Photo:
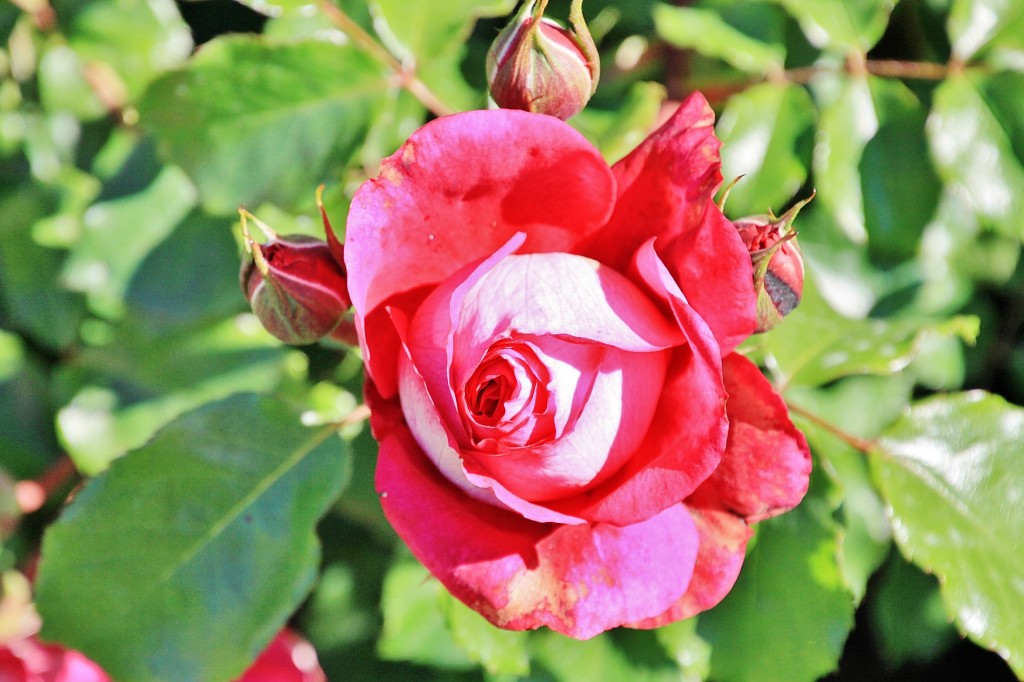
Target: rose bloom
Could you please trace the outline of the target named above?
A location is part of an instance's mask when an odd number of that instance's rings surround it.
[[[783,402],[752,362],[733,351],[755,328],[755,303],[750,256],[736,230],[711,200],[722,180],[712,112],[702,97],[693,94],[661,128],[611,168],[579,133],[556,118],[512,110],[476,111],[439,118],[417,131],[354,196],[348,220],[345,258],[367,378],[365,391],[380,449],[376,477],[384,512],[411,550],[452,593],[500,628],[527,629],[543,626],[584,639],[616,626],[653,627],[693,615],[718,603],[736,581],[753,523],[796,506],[807,490],[810,463],[806,441],[789,419]]]

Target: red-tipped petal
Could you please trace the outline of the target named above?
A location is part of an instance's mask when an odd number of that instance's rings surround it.
[[[719,151],[720,143],[713,133],[714,113],[699,93],[694,93],[682,104],[668,121],[613,167],[618,189],[615,211],[606,227],[585,241],[581,252],[621,270],[628,266],[631,254],[645,241],[654,236],[670,271],[679,283],[689,302],[708,323],[726,353],[754,330],[755,298],[752,287],[752,269],[747,251],[732,225],[712,202],[713,196],[721,182]]]
[[[345,253],[349,287],[369,374],[385,397],[395,394],[395,355],[380,348],[394,349],[396,340],[381,317],[380,305],[413,290],[437,285],[463,267],[495,252],[519,231],[529,235],[521,252],[567,251],[582,238],[599,228],[608,218],[614,196],[614,177],[598,151],[563,121],[520,111],[495,110],[469,112],[437,119],[421,128],[392,156],[382,162],[381,176],[362,184],[353,199],[347,221]]]
[[[591,491],[567,500],[549,504],[553,509],[592,520],[624,525],[649,517],[679,502],[689,495],[708,477],[718,464],[725,447],[728,425],[725,413],[726,392],[723,386],[719,351],[711,331],[689,305],[653,248],[653,239],[637,250],[634,269],[654,300],[661,301],[672,313],[687,340],[687,344],[674,349],[652,423],[643,441],[625,466],[607,481]]]
[[[546,626],[575,638],[588,638],[613,627],[661,614],[682,596],[689,584],[697,551],[697,531],[687,510],[679,504],[652,518],[633,526],[540,524],[469,497],[441,476],[421,451],[407,430],[397,429],[382,441],[377,472],[377,485],[387,517],[417,557],[456,596],[500,627],[523,630]]]
[[[729,394],[727,408],[730,424],[729,438],[721,464],[687,502],[692,506],[721,509],[732,513],[751,523],[777,515],[794,507],[801,501],[807,491],[811,466],[810,454],[805,437],[791,422],[786,405],[754,364],[736,353],[726,356],[723,365],[726,389]]]
[[[742,520],[727,512],[691,508],[690,512],[697,529],[699,540],[699,548],[695,569],[686,594],[663,613],[655,617],[632,623],[630,627],[643,628],[654,628],[698,614],[718,604],[730,591],[739,575],[745,555],[746,545],[753,531]]]

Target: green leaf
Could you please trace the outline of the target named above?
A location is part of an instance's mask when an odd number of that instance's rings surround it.
[[[67,384],[78,384],[73,399],[57,413],[57,430],[62,443],[80,470],[92,475],[104,470],[112,460],[147,441],[156,430],[184,412],[235,393],[269,391],[291,372],[296,360],[305,361],[301,353],[283,347],[266,333],[251,314],[242,318],[221,320],[201,327],[191,327],[165,334],[150,335],[129,321],[115,329],[109,344],[85,349],[61,374]]]
[[[182,171],[175,167],[165,167],[149,186],[135,193],[94,204],[84,214],[82,236],[71,252],[64,268],[62,279],[69,289],[87,294],[91,308],[111,320],[123,315],[123,298],[130,279],[149,251],[169,235],[195,204],[195,189]]]
[[[1024,504],[1024,410],[995,395],[975,391],[931,398],[921,402],[885,432],[871,458],[873,473],[891,509],[895,540],[902,551],[911,561],[939,578],[944,600],[962,632],[1003,656],[1018,675],[1024,675],[1024,575]]]
[[[173,0],[92,0],[81,5],[67,30],[69,44],[80,59],[94,71],[93,78],[102,78],[108,88],[124,87],[129,101],[135,101],[147,85],[157,74],[177,67],[185,61],[193,47],[191,31],[181,17]]]
[[[903,375],[890,376],[853,376],[820,388],[793,387],[785,393],[787,403],[803,409],[794,415],[794,421],[806,435],[821,468],[834,485],[836,517],[842,528],[837,558],[845,581],[858,604],[864,596],[868,581],[888,555],[891,547],[891,528],[882,502],[872,480],[865,454],[821,425],[821,421],[840,426],[843,432],[866,441],[874,438],[906,410],[913,387],[912,379]],[[813,421],[806,414],[815,415]]]
[[[730,214],[736,216],[767,213],[769,209],[779,209],[789,201],[804,183],[807,177],[809,159],[805,158],[797,142],[809,131],[815,115],[814,105],[806,91],[801,86],[773,83],[762,83],[730,98],[718,122],[717,132],[722,141],[722,170],[724,177],[731,179],[741,175],[745,177],[732,189],[727,204]]]
[[[42,186],[25,184],[9,194],[5,189],[0,195],[0,213],[4,218],[0,223],[0,300],[7,323],[48,349],[59,350],[68,346],[77,338],[78,328],[85,314],[83,299],[57,284],[66,253],[39,245],[33,238],[33,225],[56,210],[56,197]]]
[[[266,645],[313,585],[320,552],[314,525],[342,488],[345,456],[332,428],[307,429],[301,425],[297,413],[277,402],[245,394],[185,415],[160,432],[149,444],[119,461],[80,491],[60,520],[46,531],[36,596],[44,623],[42,635],[86,653],[115,678],[142,682],[174,680],[228,681],[235,678]]]
[[[1024,16],[1024,5],[1012,0],[955,0],[950,11],[947,26],[951,44],[952,56],[959,61],[967,61],[1000,35],[1005,35],[1009,28],[1020,22]]]
[[[0,330],[0,469],[18,479],[32,478],[40,475],[49,463],[60,451],[52,430],[53,414],[47,368],[29,353],[18,336]]]
[[[877,132],[879,123],[868,79],[864,78],[823,76],[818,91],[827,90],[831,92],[820,92],[820,116],[817,128],[813,158],[815,183],[818,193],[815,203],[826,208],[847,237],[855,243],[863,244],[867,238],[859,168],[865,145]]]
[[[444,604],[450,597],[444,587],[418,562],[411,558],[404,558],[393,565],[385,578],[381,603],[384,619],[383,631],[378,642],[378,653],[385,659],[410,661],[420,664],[451,669],[468,669],[474,664],[455,642],[445,622]]]
[[[531,639],[534,666],[541,669],[539,679],[550,679],[546,672],[560,682],[591,682],[595,680],[630,680],[638,682],[677,682],[681,679],[678,666],[666,656],[664,648],[652,632],[620,629],[584,641],[574,640],[548,630],[538,631]]]
[[[834,670],[853,622],[853,598],[844,585],[836,560],[837,531],[822,508],[823,500],[808,497],[794,510],[759,524],[755,543],[749,550],[737,583],[720,605],[698,617],[698,633],[712,645],[711,678],[723,682],[810,682]]]
[[[841,53],[854,49],[866,52],[878,42],[888,25],[889,16],[897,0],[775,0],[797,19],[809,41],[817,47],[825,48]]]
[[[385,42],[400,59],[424,64],[432,58],[451,53],[459,49],[478,18],[502,16],[511,12],[515,5],[515,0],[452,0],[442,3],[431,0],[371,0],[370,5],[371,12],[377,19],[385,21],[386,29],[380,31]]]
[[[936,89],[933,107],[927,128],[931,152],[941,178],[957,192],[965,194],[977,215],[1004,234],[1024,240],[1024,222],[1020,218],[1024,209],[1024,168],[1014,155],[1007,134],[972,82],[964,75],[953,75],[946,80]]]
[[[155,335],[177,328],[196,329],[248,308],[238,282],[238,247],[225,220],[212,218],[194,211],[178,225],[170,236],[154,248],[138,266],[128,284],[124,302],[129,314],[147,332]]]
[[[783,45],[769,45],[751,37],[727,23],[717,12],[704,9],[656,4],[653,13],[656,30],[661,37],[676,47],[695,50],[703,55],[719,59],[744,72],[760,75],[783,72],[785,53]]]
[[[804,301],[781,325],[761,338],[777,384],[784,386],[791,384],[817,386],[845,376],[864,374],[886,375],[902,371],[914,359],[927,335],[958,336],[970,343],[976,339],[979,331],[977,317],[958,316],[943,320],[916,319],[911,317],[857,320],[840,316],[826,305],[811,283],[805,282]]]
[[[470,659],[478,663],[491,675],[524,676],[530,672],[529,652],[527,648],[528,634],[500,629],[490,624],[478,613],[449,595],[447,599],[446,618],[448,627],[454,640]]]
[[[461,72],[461,65],[465,42],[478,18],[507,15],[516,5],[516,0],[448,0],[444,3],[433,0],[371,0],[369,7],[375,19],[374,26],[386,46],[406,65],[412,68],[420,79],[449,107],[462,110],[481,106],[484,98],[467,84]]]
[[[879,575],[872,600],[868,604],[868,614],[873,630],[886,645],[876,649],[890,670],[897,670],[901,665],[911,662],[927,663],[935,660],[957,641],[957,633],[947,615],[935,577],[926,574],[894,552]]]
[[[666,96],[665,88],[657,83],[641,82],[633,85],[619,107],[614,111],[606,111],[595,109],[585,109],[570,120],[570,124],[584,134],[601,152],[605,159],[612,163],[624,157],[641,143],[655,126]]]
[[[941,191],[941,184],[930,162],[925,129],[926,117],[924,109],[905,86],[891,79],[872,79],[872,92],[880,114],[881,126],[865,147],[859,170],[870,251],[879,261],[898,262],[912,259],[918,251],[921,235],[934,214]]]
[[[250,36],[218,38],[205,45],[184,70],[157,79],[140,104],[140,122],[157,137],[161,151],[172,161],[182,166],[195,182],[204,206],[213,213],[233,214],[241,204],[257,205],[269,200],[287,208],[307,198],[319,184],[340,170],[362,142],[373,105],[388,87],[379,66],[353,47],[312,40],[289,44],[275,44]]]

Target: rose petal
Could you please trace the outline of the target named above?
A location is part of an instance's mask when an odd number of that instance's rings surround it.
[[[691,304],[708,324],[725,353],[751,334],[754,328],[755,304],[752,269],[748,252],[732,225],[713,203],[712,198],[721,182],[719,153],[720,143],[714,135],[714,114],[702,95],[695,93],[686,99],[671,118],[627,156],[614,165],[618,194],[614,213],[604,228],[587,239],[578,251],[620,270],[628,266],[631,254],[646,240],[655,236],[666,263]]]
[[[745,556],[745,550],[752,531],[742,520],[731,514],[724,512],[690,508],[690,513],[695,523],[699,539],[699,546],[695,569],[687,590],[684,596],[663,613],[656,617],[630,623],[629,627],[642,628],[654,628],[696,615],[718,604],[732,588],[740,572]]]
[[[729,439],[721,463],[709,479],[703,483],[688,502],[694,506],[722,509],[733,513],[751,523],[779,514],[796,506],[803,498],[808,488],[811,465],[810,453],[805,437],[791,422],[786,405],[755,365],[742,356],[734,353],[725,358],[723,364],[726,390],[730,393],[727,406],[730,423]]]
[[[670,353],[666,352],[637,354],[609,348],[596,372],[590,395],[578,419],[569,431],[557,440],[530,448],[495,455],[479,454],[466,456],[464,466],[472,481],[491,488],[488,479],[498,481],[517,497],[535,502],[566,498],[592,488],[614,475],[635,452],[648,431],[657,406],[658,394],[649,388],[663,384]],[[506,496],[504,502],[514,509],[521,508],[517,500]]]
[[[686,592],[697,553],[697,530],[687,510],[680,504],[640,524],[621,528],[605,525],[571,526],[533,523],[507,511],[468,498],[437,473],[406,430],[397,429],[382,441],[376,481],[386,516],[414,553],[451,593],[500,627],[523,630],[544,625],[575,638],[588,638],[621,624],[639,621],[664,612]]]
[[[460,382],[472,372],[483,350],[497,339],[512,333],[537,335],[556,334],[565,338],[586,340],[626,350],[647,352],[664,349],[682,342],[681,335],[641,291],[622,274],[588,259],[564,253],[511,255],[498,263],[471,288],[462,302],[453,351],[455,359],[454,381]],[[459,365],[467,362],[472,363],[469,368]]]
[[[626,525],[651,516],[681,501],[693,492],[717,466],[724,450],[728,429],[725,407],[726,395],[722,381],[719,351],[711,331],[689,305],[656,253],[651,239],[637,250],[634,265],[638,279],[649,287],[652,298],[659,299],[671,310],[688,341],[687,345],[674,349],[651,426],[635,453],[624,466],[603,484],[577,497],[550,503],[551,509],[590,520]]]
[[[442,422],[461,447],[468,447],[471,441],[462,426],[452,383],[449,378],[453,372],[452,363],[456,352],[453,347],[454,328],[458,321],[463,300],[475,284],[494,267],[523,245],[526,236],[519,232],[484,259],[470,264],[438,286],[419,306],[407,332],[401,332],[413,363],[423,378],[434,403],[440,411]],[[471,370],[455,385],[464,385],[468,381]],[[482,358],[482,351],[475,360]]]
[[[363,184],[352,199],[346,230],[345,257],[353,303],[358,314],[365,315],[397,293],[442,281],[464,266],[494,252],[518,231],[529,235],[525,251],[568,251],[570,246],[601,226],[610,214],[615,181],[598,151],[571,127],[557,119],[511,110],[472,111],[440,118],[420,128],[396,153],[382,162],[382,175]]]

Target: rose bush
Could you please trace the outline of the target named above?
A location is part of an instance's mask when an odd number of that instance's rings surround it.
[[[367,378],[365,389],[380,450],[376,478],[385,514],[412,551],[453,594],[500,627],[523,630],[545,625],[573,637],[587,638],[615,626],[653,627],[695,614],[720,602],[738,576],[752,523],[792,508],[806,492],[811,461],[805,440],[789,419],[784,404],[755,366],[733,349],[755,329],[755,300],[749,251],[712,199],[721,182],[712,110],[695,94],[657,131],[611,169],[585,138],[556,118],[518,111],[477,111],[440,118],[419,129],[355,195],[347,223],[345,258]]]

